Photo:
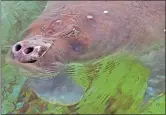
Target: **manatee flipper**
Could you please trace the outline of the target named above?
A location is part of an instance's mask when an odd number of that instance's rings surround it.
[[[150,74],[148,82],[148,86],[144,96],[144,99],[145,103],[152,97],[156,96],[162,93],[165,93],[165,50],[164,48],[156,51],[151,52],[148,54],[141,57],[141,61],[142,61],[144,65],[150,68]]]
[[[80,85],[75,83],[68,75],[64,73],[60,73],[54,77],[48,78],[38,78],[40,77],[34,78],[29,78],[26,80],[25,85],[27,88],[31,88],[37,95],[39,97],[42,99],[51,103],[53,103],[62,105],[66,105],[66,106],[75,104],[79,102],[82,98],[84,94],[84,89]]]

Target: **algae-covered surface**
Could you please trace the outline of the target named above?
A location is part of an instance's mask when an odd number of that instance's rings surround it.
[[[19,73],[19,70],[13,66],[5,63],[5,56],[8,50],[12,44],[21,39],[21,34],[26,27],[39,15],[45,6],[45,2],[35,1],[3,1],[1,4],[1,8],[2,14],[1,16],[2,20],[0,29],[1,51],[1,56],[2,78],[1,76],[2,83],[1,88],[2,110],[2,114],[12,113],[17,114],[17,113],[32,114],[47,114],[54,114],[77,113],[81,114],[86,113],[96,113],[100,114],[105,113],[124,114],[164,114],[165,112],[165,94],[158,95],[149,100],[147,104],[143,104],[143,99],[147,85],[147,81],[150,73],[149,69],[144,67],[136,60],[130,57],[125,56],[117,54],[105,57],[90,64],[82,65],[78,63],[73,63],[68,66],[68,70],[73,70],[68,72],[76,82],[82,85],[86,90],[85,94],[81,100],[78,104],[66,107],[61,105],[53,104],[46,102],[41,99],[32,91],[23,86],[26,79],[26,75]]]

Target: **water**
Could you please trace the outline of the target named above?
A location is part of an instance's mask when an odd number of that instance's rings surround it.
[[[26,28],[26,26],[32,22],[37,15],[39,15],[43,8],[44,3],[40,2],[34,3],[36,2],[30,1],[29,4],[32,4],[26,9],[25,5],[24,1],[16,5],[13,5],[18,2],[14,2],[6,2],[6,4],[15,7],[20,13],[16,13],[12,16],[11,9],[5,9],[4,5],[3,8],[6,13],[2,15],[7,17],[5,21],[3,21],[3,26],[1,26],[1,33],[0,38],[2,39],[1,44],[1,51],[2,83],[1,93],[2,95],[2,113],[69,113],[111,113],[156,113],[152,110],[154,110],[159,113],[164,113],[165,103],[162,99],[165,99],[163,93],[165,89],[163,89],[164,83],[165,78],[161,76],[157,78],[153,78],[148,81],[150,73],[148,69],[136,61],[128,60],[120,61],[116,61],[112,58],[108,59],[103,59],[106,61],[100,61],[102,66],[96,65],[87,67],[88,73],[78,69],[78,65],[74,68],[78,71],[71,74],[73,81],[64,74],[54,78],[40,81],[42,79],[35,80],[25,85],[24,84],[26,77],[25,75],[18,72],[18,69],[11,65],[5,63],[5,57],[7,52],[11,45],[21,39],[17,37],[22,30]],[[22,15],[21,11],[25,11],[22,9],[28,10],[25,12],[25,16],[20,17],[19,15]],[[26,87],[35,88],[36,94]],[[71,106],[69,107],[58,105],[62,103],[65,105],[70,104]],[[73,105],[73,102],[76,102],[79,101],[79,104]],[[138,108],[142,105],[141,112]],[[18,21],[19,18],[24,18],[20,21],[22,22]],[[30,17],[26,17],[31,14],[32,20]],[[154,103],[155,104],[147,105],[150,103]],[[11,19],[14,22],[10,23]],[[22,7],[18,7],[19,4]],[[59,104],[55,104],[56,101]]]

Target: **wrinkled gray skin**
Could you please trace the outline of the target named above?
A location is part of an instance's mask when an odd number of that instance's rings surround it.
[[[23,40],[17,43],[12,47],[11,56],[13,62],[30,71],[36,70],[40,73],[45,72],[51,72],[55,73],[61,71],[67,63],[78,61],[96,59],[117,52],[127,52],[138,57],[143,64],[151,69],[151,73],[149,78],[148,87],[145,97],[145,101],[151,97],[165,91],[164,84],[165,86],[165,47],[164,43],[165,39],[165,2],[163,1],[113,1],[72,1],[49,1],[46,6],[45,10],[43,12],[28,28],[23,36]],[[69,76],[61,73],[54,78],[30,78],[26,81],[26,85],[34,90],[38,96],[47,101],[56,102],[65,105],[71,105],[79,102],[84,93],[84,89],[80,86],[72,81]],[[155,44],[161,44],[161,48],[157,49],[150,48]],[[49,23],[53,24],[50,29]],[[34,48],[31,52],[30,46]],[[21,49],[20,47],[16,44],[21,44]]]

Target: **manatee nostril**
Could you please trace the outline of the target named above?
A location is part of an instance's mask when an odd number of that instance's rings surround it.
[[[15,51],[18,51],[23,47],[19,44],[17,44],[15,47]]]
[[[33,52],[34,48],[33,47],[29,47],[25,49],[24,52],[26,54],[31,54],[29,53]]]

